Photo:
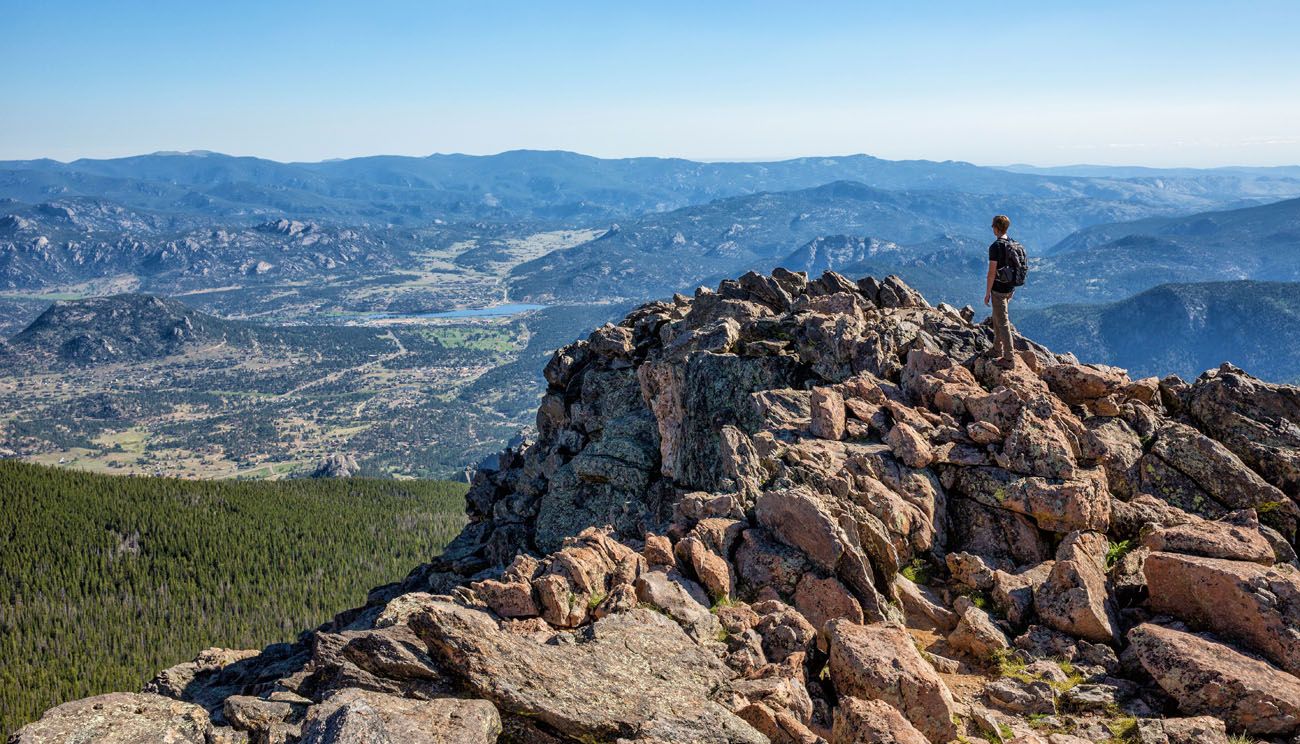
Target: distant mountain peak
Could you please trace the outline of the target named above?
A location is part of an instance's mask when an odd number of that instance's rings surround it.
[[[233,157],[226,154],[208,150],[199,150],[177,151],[172,150],[170,151],[156,151],[148,154],[151,156],[166,157],[197,157],[201,158],[208,157]]]

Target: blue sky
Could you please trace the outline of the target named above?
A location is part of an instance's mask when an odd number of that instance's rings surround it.
[[[1115,163],[1151,165],[1296,164],[1300,156],[1300,2],[746,2],[384,2],[129,2],[0,0],[0,67],[5,70],[0,105],[0,158],[116,156],[161,150],[204,149],[290,161],[373,154],[490,153],[513,148],[569,149],[601,156],[661,155],[708,159],[762,159],[860,152],[891,158],[961,159],[979,163]]]

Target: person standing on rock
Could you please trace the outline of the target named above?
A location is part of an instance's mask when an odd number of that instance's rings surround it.
[[[1008,307],[1016,288],[1024,284],[1027,268],[1026,255],[1023,246],[1006,236],[1011,223],[1007,215],[995,215],[991,226],[996,238],[989,248],[989,263],[986,282],[985,306],[992,305],[992,324],[994,332],[994,345],[991,353],[1000,367],[1009,368],[1014,367],[1015,359]]]

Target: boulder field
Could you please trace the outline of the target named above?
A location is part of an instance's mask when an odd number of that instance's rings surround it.
[[[295,641],[255,651],[212,650],[162,672],[139,693],[118,693],[66,703],[13,735],[10,742],[538,742],[855,744],[947,742],[1225,744],[1233,733],[1282,743],[1300,740],[1300,577],[1293,548],[1300,511],[1300,389],[1264,383],[1227,364],[1189,383],[1174,377],[1132,380],[1120,369],[1086,364],[1017,336],[1018,363],[1006,370],[986,360],[992,333],[968,310],[932,305],[897,278],[850,280],[831,271],[816,279],[778,269],[647,305],[555,352],[547,365],[534,438],[480,465],[467,499],[468,526],[442,554]]]

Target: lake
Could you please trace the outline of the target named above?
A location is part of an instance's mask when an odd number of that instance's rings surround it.
[[[466,318],[503,317],[516,315],[545,308],[545,305],[521,303],[507,303],[488,307],[432,312],[408,313],[375,313],[361,314],[357,317],[368,320],[415,319],[443,319]]]

